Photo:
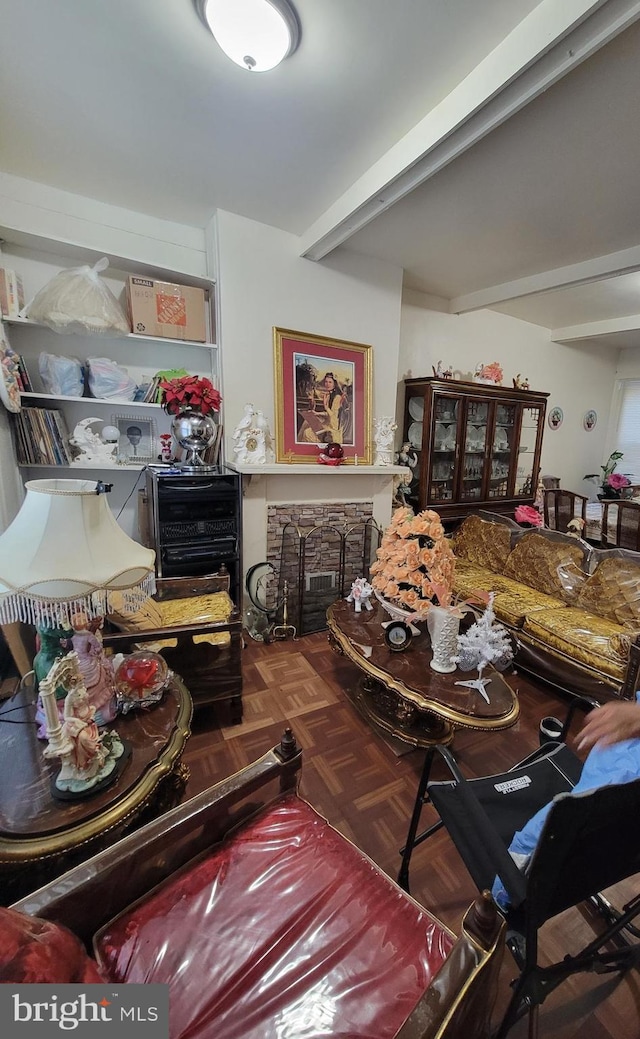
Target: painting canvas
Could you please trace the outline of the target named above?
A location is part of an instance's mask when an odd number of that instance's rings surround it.
[[[339,443],[343,449],[345,464],[371,464],[371,346],[274,328],[275,395],[276,407],[276,458],[277,462],[311,463],[316,461],[323,446],[329,443]]]

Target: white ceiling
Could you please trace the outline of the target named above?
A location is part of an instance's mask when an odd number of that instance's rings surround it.
[[[402,265],[406,287],[443,298],[454,312],[488,306],[550,328],[557,341],[576,342],[597,337],[603,346],[640,345],[640,208],[639,204],[640,0],[321,0],[293,0],[303,30],[299,50],[272,73],[250,74],[229,62],[196,15],[192,0],[0,0],[0,170],[127,208],[201,227],[219,207],[300,235],[300,253],[318,259],[339,245]]]

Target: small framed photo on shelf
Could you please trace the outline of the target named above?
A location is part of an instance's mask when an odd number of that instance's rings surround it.
[[[120,464],[146,464],[156,461],[159,451],[156,441],[156,429],[155,422],[149,418],[132,415],[113,416],[112,422],[120,434],[118,442],[117,459]]]

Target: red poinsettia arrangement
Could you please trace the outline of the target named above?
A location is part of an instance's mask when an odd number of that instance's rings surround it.
[[[163,393],[162,404],[166,412],[170,414],[177,414],[185,408],[190,407],[204,414],[214,411],[219,411],[221,400],[221,395],[208,378],[188,375],[159,383]]]

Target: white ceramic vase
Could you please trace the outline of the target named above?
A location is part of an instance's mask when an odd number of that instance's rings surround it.
[[[427,615],[427,625],[430,636],[433,656],[430,665],[433,670],[442,673],[450,673],[456,670],[456,665],[451,658],[457,654],[457,639],[459,631],[460,617],[449,608],[432,605]]]

